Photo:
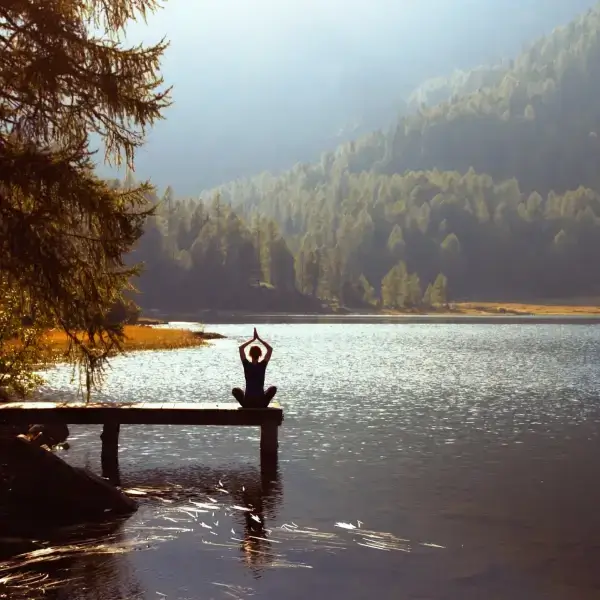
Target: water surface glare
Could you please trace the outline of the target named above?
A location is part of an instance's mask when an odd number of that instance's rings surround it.
[[[119,470],[123,487],[140,500],[140,510],[128,520],[58,532],[45,549],[0,563],[0,597],[63,600],[281,598],[460,600],[583,600],[600,598],[600,485],[599,407],[600,327],[592,325],[388,324],[262,324],[258,330],[275,348],[266,383],[276,385],[285,414],[278,464],[259,465],[258,429],[161,426],[122,426]],[[252,324],[219,324],[208,328],[228,336],[205,347],[175,351],[135,353],[114,359],[100,398],[117,401],[231,401],[230,388],[243,383],[236,347],[252,332]],[[99,427],[72,426],[71,449],[61,454],[71,462],[99,472]],[[40,396],[61,399],[75,393],[70,368],[55,368]]]

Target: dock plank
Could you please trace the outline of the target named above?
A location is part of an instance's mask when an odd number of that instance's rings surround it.
[[[190,425],[259,426],[270,423],[281,424],[283,420],[283,411],[278,404],[264,409],[244,409],[234,402],[220,403],[170,403],[162,402],[122,403],[92,403],[21,402],[0,404],[0,424],[22,424],[59,422],[70,424],[107,424]]]

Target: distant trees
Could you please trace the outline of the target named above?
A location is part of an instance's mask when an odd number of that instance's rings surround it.
[[[54,2],[17,1],[1,4],[0,15],[2,48],[0,110],[0,388],[18,392],[26,390],[41,342],[41,333],[48,326],[64,328],[71,342],[71,359],[82,362],[91,385],[110,349],[119,346],[122,335],[120,327],[105,318],[121,298],[135,269],[124,264],[124,258],[143,231],[144,220],[150,212],[148,184],[132,189],[116,189],[94,175],[87,134],[95,132],[105,144],[107,156],[132,166],[135,149],[141,144],[145,128],[159,118],[169,101],[157,68],[166,44],[126,49],[118,39],[128,21],[153,9],[154,1],[142,0],[132,3],[125,0]],[[89,29],[91,22],[98,26],[93,33]]]
[[[452,298],[533,298],[590,294],[600,287],[600,278],[595,275],[594,257],[600,253],[600,194],[584,188],[560,195],[522,194],[514,181],[496,184],[487,176],[470,171],[466,174],[430,172],[389,177],[375,174],[348,175],[344,181],[344,195],[337,195],[337,184],[320,188],[314,201],[308,192],[283,187],[280,194],[266,191],[260,205],[266,214],[272,201],[284,208],[289,227],[296,232],[285,236],[271,219],[262,216],[244,220],[223,199],[209,203],[176,201],[169,211],[162,205],[132,257],[147,263],[139,285],[143,293],[139,300],[147,307],[159,307],[176,302],[188,309],[210,306],[244,306],[252,294],[251,288],[262,285],[287,293],[297,292],[326,301],[349,306],[380,306],[397,309],[444,305]],[[342,214],[350,223],[352,214],[365,215],[350,228],[342,222]],[[176,299],[170,290],[179,290]]]
[[[341,195],[336,182],[311,192],[283,186],[278,193],[268,185],[263,192],[254,188],[248,206],[255,202],[263,214],[269,214],[275,202],[285,214],[290,234],[282,235],[280,226],[266,216],[242,218],[227,202],[227,189],[218,203],[176,201],[169,211],[162,205],[132,257],[144,261],[147,265],[139,284],[143,306],[157,308],[176,301],[190,309],[230,305],[242,308],[258,284],[286,293],[298,292],[311,297],[348,306],[380,306],[396,309],[445,305],[451,298],[500,299],[548,298],[567,294],[588,295],[600,290],[600,277],[595,274],[594,257],[600,255],[600,194],[584,188],[558,195],[522,194],[516,181],[496,184],[487,176],[470,171],[465,174],[431,171],[390,177],[373,173],[345,176]],[[353,215],[363,215],[351,225]],[[178,289],[177,300],[169,290]]]
[[[146,232],[131,254],[130,262],[143,262],[144,268],[139,280],[134,280],[140,293],[136,298],[147,308],[164,308],[168,310],[193,311],[200,307],[247,308],[263,302],[269,290],[276,290],[290,303],[298,300],[296,260],[282,236],[277,225],[270,219],[256,218],[249,223],[244,221],[226,204],[216,197],[209,203],[185,201],[160,202],[155,196],[158,205],[155,215],[147,221]],[[307,273],[309,287],[313,277],[309,263]]]

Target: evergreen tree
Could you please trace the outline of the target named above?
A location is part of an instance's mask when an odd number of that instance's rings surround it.
[[[440,273],[436,278],[434,282],[431,290],[430,297],[431,305],[442,305],[447,303],[447,289],[448,281],[445,275]]]
[[[366,304],[374,306],[377,302],[377,298],[376,293],[373,287],[369,282],[365,276],[362,273],[359,278],[358,284],[360,289],[362,293],[362,299]]]
[[[122,295],[136,269],[124,265],[124,256],[141,235],[144,221],[151,209],[147,197],[150,187],[145,183],[132,190],[118,190],[95,176],[87,137],[93,131],[104,143],[107,159],[133,167],[135,151],[140,145],[146,128],[158,119],[169,101],[157,68],[167,44],[126,49],[117,37],[132,19],[153,9],[154,1],[142,0],[132,3],[125,0],[54,2],[16,1],[1,6],[3,53],[0,75],[3,82],[0,116],[0,266],[3,279],[1,305],[37,324],[50,324],[64,328],[71,341],[71,358],[84,366],[89,391],[109,352],[121,345],[122,331],[117,327],[107,328],[105,316]],[[5,385],[16,382],[20,375],[16,373],[2,379]],[[92,31],[89,24],[96,22],[101,26]]]
[[[420,305],[422,300],[422,292],[420,280],[418,274],[414,273],[408,277],[406,285],[406,304],[412,307],[416,307]]]
[[[408,297],[408,275],[405,263],[401,261],[389,271],[382,281],[382,302],[384,306],[391,308],[405,308]]]
[[[431,284],[430,283],[427,287],[422,299],[422,304],[426,307],[430,307],[433,305],[432,298],[433,289]]]

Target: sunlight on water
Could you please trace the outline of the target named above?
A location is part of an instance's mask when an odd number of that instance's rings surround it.
[[[476,598],[546,599],[570,597],[550,594],[549,590],[578,590],[574,598],[592,598],[600,587],[590,570],[571,576],[548,566],[558,557],[571,566],[597,520],[593,502],[600,499],[589,479],[596,471],[587,458],[597,450],[600,329],[593,326],[529,325],[483,325],[297,324],[263,324],[258,331],[276,348],[267,372],[267,385],[275,383],[285,414],[278,465],[258,465],[258,430],[241,428],[154,426],[122,427],[120,453],[121,479],[129,494],[140,502],[140,511],[124,522],[57,533],[45,547],[0,563],[0,589],[11,598],[36,598],[60,588],[63,600],[138,598],[305,598],[316,585],[328,586],[330,598],[363,598],[373,594],[366,582],[377,581],[379,598],[426,598],[444,600]],[[207,328],[228,336],[206,347],[164,352],[135,353],[114,359],[100,398],[113,401],[234,402],[229,390],[244,383],[236,347],[252,333],[252,325],[217,325]],[[72,426],[71,449],[62,455],[74,464],[100,472],[98,427]],[[65,399],[77,393],[68,368],[52,369],[41,397]],[[586,509],[585,524],[575,514]]]

